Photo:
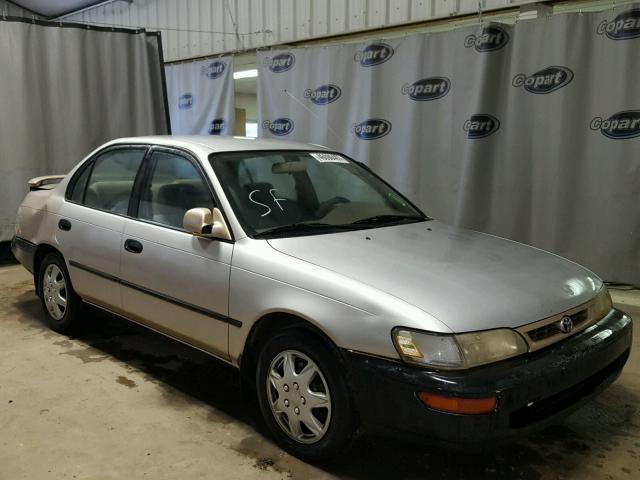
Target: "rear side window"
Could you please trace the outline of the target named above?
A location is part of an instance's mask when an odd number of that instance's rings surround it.
[[[155,152],[151,157],[152,172],[149,179],[149,183],[143,188],[138,213],[138,218],[174,228],[182,229],[184,214],[191,208],[205,208],[212,209],[214,205],[209,188],[194,165],[187,159],[179,155],[167,152]]]
[[[82,203],[86,206],[117,214],[126,215],[135,179],[147,149],[117,149],[105,153],[97,158],[87,174],[88,178],[85,182],[84,193]],[[71,198],[78,198],[82,194],[76,191],[82,187],[84,171],[78,179]]]

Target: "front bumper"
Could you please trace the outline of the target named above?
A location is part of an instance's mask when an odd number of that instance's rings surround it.
[[[466,445],[508,438],[546,425],[580,406],[612,383],[620,373],[628,358],[632,342],[632,319],[619,310],[613,310],[606,317],[596,324],[577,334],[542,350],[498,363],[461,372],[431,371],[394,361],[345,350],[345,357],[358,411],[364,428],[377,433],[398,435],[452,445]],[[446,413],[430,409],[418,399],[417,392],[428,392],[449,396],[472,398],[498,397],[498,406],[494,412],[481,415],[465,415]]]
[[[34,269],[34,262],[37,245],[18,236],[14,236],[11,242],[11,250],[16,259],[30,272],[33,273]]]

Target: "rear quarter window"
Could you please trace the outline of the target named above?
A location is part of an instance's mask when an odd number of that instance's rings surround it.
[[[82,203],[84,199],[84,194],[91,169],[90,161],[88,164],[83,166],[76,176],[71,180],[70,188],[67,193],[67,199],[74,202]]]
[[[146,152],[147,148],[117,148],[100,154],[90,161],[72,178],[66,199],[89,207],[122,215],[127,213],[128,207],[136,176]]]

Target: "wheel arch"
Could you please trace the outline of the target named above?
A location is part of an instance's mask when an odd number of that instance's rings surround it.
[[[43,259],[50,253],[56,253],[61,256],[64,261],[64,257],[60,251],[54,246],[50,244],[46,243],[41,243],[37,246],[34,257],[33,270],[34,283],[36,294],[39,295],[39,279],[40,269]]]
[[[288,330],[298,330],[311,335],[321,342],[331,351],[335,353],[338,359],[342,362],[342,355],[340,349],[325,332],[312,322],[296,314],[282,311],[273,311],[265,314],[255,322],[246,338],[245,344],[239,360],[242,382],[253,390],[259,355],[264,344],[275,334]]]

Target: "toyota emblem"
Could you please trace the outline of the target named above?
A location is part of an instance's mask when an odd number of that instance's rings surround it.
[[[573,329],[574,325],[573,324],[573,320],[568,316],[564,316],[559,323],[560,330],[564,333],[570,333]]]

